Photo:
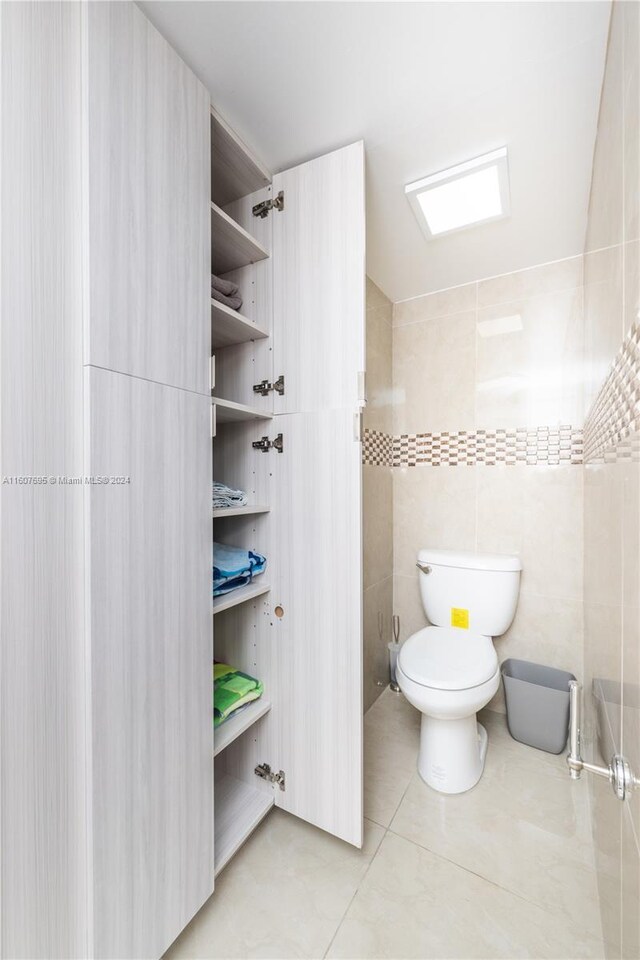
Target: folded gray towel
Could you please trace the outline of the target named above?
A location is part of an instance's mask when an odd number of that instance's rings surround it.
[[[226,305],[234,310],[239,310],[242,305],[242,298],[239,296],[226,296],[218,291],[217,289],[212,288],[211,295],[213,299]]]
[[[237,296],[239,289],[238,285],[231,281],[222,279],[211,273],[211,282],[212,290],[216,290],[225,296],[229,297],[233,297]]]

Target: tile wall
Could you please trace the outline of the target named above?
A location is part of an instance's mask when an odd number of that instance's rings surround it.
[[[368,709],[389,682],[387,642],[391,639],[393,577],[393,512],[391,459],[385,448],[390,445],[392,425],[392,304],[367,277],[366,299],[367,381],[367,404],[364,415],[364,456],[363,473],[364,531],[364,710]]]
[[[584,434],[585,464],[584,534],[585,632],[585,692],[587,753],[596,762],[608,761],[613,751],[625,754],[638,775],[640,768],[640,468],[639,456],[640,340],[640,19],[638,2],[614,2],[595,150],[585,253],[585,361],[587,412]],[[590,789],[603,929],[608,957],[640,957],[640,790],[629,802],[619,803],[606,782],[590,777],[585,785]]]
[[[495,641],[500,659],[519,656],[573,671],[585,684],[584,753],[598,763],[617,752],[625,754],[636,774],[640,776],[640,4],[634,0],[614,0],[596,143],[584,255],[473,283],[392,305],[369,281],[367,318],[370,404],[365,419],[365,580],[366,706],[376,697],[375,679],[386,676],[385,646],[392,607],[400,615],[402,639],[425,624],[415,572],[416,552],[422,546],[520,554],[524,565],[517,617],[507,634]],[[585,774],[571,789],[589,791],[603,931],[609,958],[640,957],[640,789],[622,804],[605,781]],[[489,706],[504,709],[500,692]],[[382,637],[377,632],[378,614],[383,618]]]
[[[513,656],[567,669],[583,677],[582,549],[583,513],[582,428],[584,417],[583,372],[583,258],[579,256],[395,304],[393,319],[393,409],[394,609],[400,616],[403,639],[426,623],[419,597],[415,561],[420,546],[520,554],[523,564],[520,600],[514,624],[496,644],[500,660]],[[490,706],[503,710],[501,690]]]

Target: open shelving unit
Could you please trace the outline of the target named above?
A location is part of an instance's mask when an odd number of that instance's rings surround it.
[[[217,728],[214,734],[214,757],[218,755],[255,723],[271,710],[271,703],[263,697],[248,705]]]
[[[211,231],[212,271],[237,283],[244,303],[245,315],[211,298],[211,343],[215,356],[216,386],[211,397],[214,476],[245,490],[256,503],[238,507],[212,509],[213,530],[217,531],[225,518],[224,532],[213,536],[243,547],[262,550],[270,561],[270,490],[265,480],[267,463],[263,453],[252,449],[252,443],[268,430],[273,414],[264,400],[257,400],[252,385],[266,378],[271,382],[270,307],[271,284],[269,263],[270,223],[253,216],[253,206],[268,196],[272,177],[213,109],[211,115],[212,197],[210,217]],[[259,678],[265,683],[265,694],[214,730],[215,775],[214,780],[215,870],[218,874],[274,804],[274,788],[255,777],[256,744],[269,737],[270,689],[269,659],[256,641],[256,627],[269,611],[266,601],[271,588],[267,571],[248,584],[212,600],[215,657]]]
[[[215,274],[221,275],[267,258],[270,254],[258,241],[219,207],[211,201],[211,231],[212,269]]]
[[[270,590],[270,585],[267,581],[263,582],[264,573],[257,580],[230,592],[213,598],[212,605],[212,612],[214,615],[233,608],[247,601],[255,599],[269,592]]]
[[[216,776],[215,789],[215,876],[221,871],[252,832],[266,815],[274,804],[274,797],[271,791],[262,790],[236,778],[227,773]]]
[[[222,118],[212,108],[211,113],[211,142],[212,188],[213,198],[218,205],[222,206],[249,195],[270,184],[271,176],[266,169]]]
[[[216,424],[243,422],[254,420],[270,420],[274,416],[269,412],[265,412],[253,407],[216,397],[212,396],[211,401],[216,408],[215,417]]]
[[[224,347],[260,339],[265,339],[269,336],[268,332],[253,321],[224,304],[212,299],[211,304],[211,331],[212,349],[219,349]]]
[[[245,516],[249,516],[257,514],[268,513],[271,508],[266,505],[248,505],[237,507],[213,508],[212,512],[212,519],[218,519]]]

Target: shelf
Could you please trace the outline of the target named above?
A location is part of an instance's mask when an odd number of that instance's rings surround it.
[[[212,516],[214,519],[240,516],[249,516],[255,514],[260,514],[269,512],[271,508],[266,505],[248,505],[244,506],[223,508],[216,508],[212,510]]]
[[[263,246],[212,201],[211,206],[211,233],[212,271],[219,275],[261,260],[266,259],[269,255]]]
[[[216,424],[250,421],[255,419],[260,420],[270,420],[274,417],[272,413],[262,411],[252,407],[215,397],[211,397],[211,404],[216,406],[215,418]]]
[[[262,582],[265,574],[261,574],[255,581],[220,596],[214,597],[212,603],[212,614],[216,614],[232,608],[242,603],[256,598],[270,592],[270,586],[268,582]]]
[[[215,831],[214,847],[215,853],[215,862],[214,871],[216,875],[220,872],[266,815],[274,804],[274,796],[272,791],[260,790],[225,773],[215,777],[214,807]]]
[[[268,186],[271,182],[271,175],[253,155],[246,146],[229,127],[224,120],[212,110],[211,115],[211,165],[212,195],[218,205],[223,206]]]
[[[216,729],[214,733],[214,758],[236,739],[245,732],[258,720],[271,710],[271,703],[263,698],[260,699],[241,709],[237,715],[229,719]]]
[[[255,323],[224,304],[212,299],[211,304],[211,340],[213,349],[221,348],[232,345],[267,338],[270,334]]]

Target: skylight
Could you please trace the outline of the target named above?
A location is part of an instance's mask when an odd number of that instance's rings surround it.
[[[429,176],[406,186],[405,192],[423,231],[428,238],[444,235],[468,227],[501,219],[509,215],[509,185],[507,155],[507,148],[503,147],[490,153]]]

